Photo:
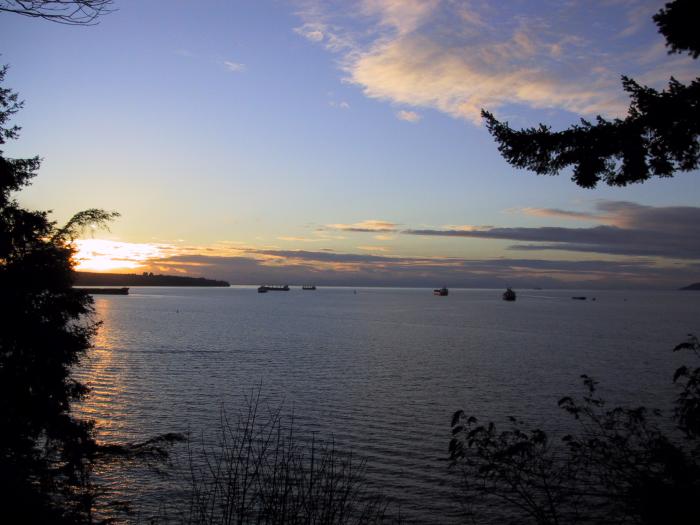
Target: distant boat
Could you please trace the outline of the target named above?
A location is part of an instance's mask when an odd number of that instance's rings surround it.
[[[289,291],[290,289],[288,285],[261,285],[258,289],[258,293],[265,293],[269,291]]]
[[[575,300],[585,300],[588,298],[585,296],[573,296],[572,299]]]
[[[511,288],[507,288],[507,289],[503,294],[502,296],[503,300],[508,301],[515,301],[516,299],[516,294]]]
[[[77,288],[91,295],[103,294],[112,295],[128,295],[129,291],[129,287],[122,287],[118,288]]]
[[[316,290],[316,286],[314,285],[303,285],[302,288],[302,290]]]
[[[434,289],[433,294],[437,296],[448,296],[449,291],[448,290],[446,287],[445,287],[438,289]]]

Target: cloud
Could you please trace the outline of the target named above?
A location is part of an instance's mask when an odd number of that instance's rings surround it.
[[[626,26],[620,31],[619,36],[624,38],[632,36],[638,33],[645,27],[654,27],[652,17],[661,5],[651,3],[643,3],[632,1],[629,5],[626,15]]]
[[[293,236],[281,236],[276,239],[291,242],[301,242],[310,243],[321,242],[325,240],[324,238],[312,238]]]
[[[313,42],[321,42],[324,38],[325,25],[319,23],[306,23],[301,26],[294,29],[296,33]]]
[[[413,123],[420,121],[422,117],[417,113],[413,111],[401,110],[396,113],[397,119]]]
[[[357,223],[349,224],[330,224],[326,226],[328,228],[338,230],[354,232],[396,232],[398,225],[392,222],[379,220],[366,220]]]
[[[541,217],[550,217],[577,220],[581,220],[598,221],[603,219],[598,214],[587,212],[571,211],[558,209],[538,208],[527,207],[517,210],[524,214]]]
[[[620,201],[603,201],[595,205],[600,214],[595,216],[606,224],[588,228],[542,227],[466,227],[447,229],[413,229],[402,232],[413,235],[509,240],[536,244],[513,245],[509,249],[531,251],[554,250],[634,256],[650,256],[674,259],[700,259],[700,207],[655,207]],[[539,210],[540,215],[577,217],[580,212],[568,212],[561,210]]]
[[[414,107],[434,108],[451,116],[479,123],[481,108],[496,110],[514,103],[540,109],[555,108],[591,116],[597,114],[620,116],[626,112],[628,103],[619,83],[620,71],[642,78],[649,74],[656,80],[663,78],[656,70],[661,64],[666,79],[677,71],[695,67],[689,57],[682,57],[669,68],[669,59],[664,55],[643,58],[643,48],[661,39],[653,29],[650,15],[658,6],[640,2],[604,2],[591,9],[587,2],[531,3],[514,0],[498,2],[427,0],[351,0],[341,3],[307,0],[297,13],[304,23],[294,30],[309,40],[317,42],[339,55],[338,62],[346,81],[359,87],[367,97]],[[635,38],[622,38],[634,34]]]
[[[228,60],[223,62],[224,67],[230,72],[239,73],[243,72],[247,69],[245,64],[229,61]]]
[[[388,252],[390,248],[383,246],[379,246],[367,245],[365,246],[357,246],[357,249],[364,251],[375,252]]]
[[[394,263],[409,260],[396,257],[348,253],[342,253],[323,251],[291,250],[260,249],[258,250],[251,250],[251,253],[276,257],[290,260],[338,263],[347,263],[392,262]],[[409,259],[410,261],[425,260],[423,259]]]
[[[341,109],[350,109],[350,104],[346,101],[339,101],[341,102],[333,101],[329,101],[329,106]]]
[[[554,287],[610,287],[615,288],[645,285],[676,287],[692,281],[698,270],[691,265],[660,266],[647,257],[624,261],[591,260],[583,261],[559,260],[542,260],[522,258],[509,259],[501,258],[479,260],[443,257],[397,257],[367,254],[338,253],[325,251],[287,250],[252,250],[243,256],[216,256],[199,254],[179,255],[152,261],[153,267],[163,271],[176,271],[224,279],[236,284],[252,284],[265,282],[296,283],[314,282],[327,285],[434,286],[438,283],[450,286],[475,287],[535,286]]]
[[[395,31],[399,34],[406,34],[415,30],[423,24],[431,15],[440,3],[440,0],[364,0],[361,4],[361,10],[367,15],[372,16],[376,16],[379,24],[390,29]]]
[[[533,42],[517,33],[501,46],[477,47],[448,47],[424,35],[408,35],[400,38],[380,42],[365,52],[354,57],[344,65],[349,81],[361,87],[366,96],[395,103],[434,108],[455,117],[479,123],[481,108],[495,109],[506,104],[523,104],[536,108],[560,108],[583,114],[608,113],[621,114],[626,107],[619,94],[607,89],[617,84],[605,85],[610,79],[601,78],[592,82],[571,81],[561,78],[526,59],[533,58]]]

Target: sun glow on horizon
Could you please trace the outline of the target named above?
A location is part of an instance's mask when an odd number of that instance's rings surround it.
[[[76,270],[83,271],[109,272],[116,270],[130,270],[143,268],[150,261],[164,257],[164,245],[144,243],[132,243],[99,239],[81,239],[75,241],[76,251],[74,258]]]

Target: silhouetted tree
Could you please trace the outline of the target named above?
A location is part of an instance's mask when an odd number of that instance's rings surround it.
[[[40,158],[18,159],[6,158],[0,150],[0,318],[2,325],[0,332],[0,499],[0,515],[14,522],[10,516],[22,516],[16,523],[42,523],[79,522],[89,519],[92,495],[85,490],[90,458],[97,450],[92,434],[92,424],[71,417],[71,403],[86,395],[87,388],[71,377],[71,369],[89,347],[98,324],[93,318],[92,298],[85,293],[73,288],[72,240],[85,226],[101,226],[119,214],[89,209],[76,215],[62,229],[49,219],[47,212],[25,210],[11,197],[12,193],[28,185],[40,166]],[[9,120],[22,106],[15,92],[0,86],[0,145],[18,136],[19,128],[8,124]],[[0,83],[4,80],[7,66],[0,68]]]
[[[580,423],[579,430],[556,441],[541,429],[526,431],[522,422],[511,417],[512,429],[499,432],[494,424],[481,425],[475,417],[467,417],[463,411],[456,412],[452,421],[453,438],[449,447],[451,459],[462,475],[460,496],[475,515],[487,508],[488,512],[479,516],[481,522],[491,514],[495,522],[532,523],[543,525],[574,523],[621,523],[690,525],[697,523],[697,499],[700,494],[700,368],[680,367],[672,380],[681,387],[673,419],[678,432],[674,433],[656,423],[661,413],[644,408],[606,407],[606,402],[595,394],[596,381],[582,375],[587,391],[580,401],[565,396],[558,404]],[[689,350],[700,358],[700,343],[695,336],[677,346],[675,350]],[[502,513],[494,517],[494,509],[499,509]]]
[[[113,11],[112,6],[114,0],[0,0],[0,12],[7,12],[35,18],[40,18],[54,22],[71,25],[95,25],[99,17]]]
[[[531,170],[541,175],[555,175],[568,167],[573,167],[572,180],[581,187],[592,188],[601,180],[611,186],[623,186],[644,181],[654,176],[671,177],[676,171],[690,171],[698,168],[700,156],[700,77],[686,86],[672,77],[667,90],[659,91],[639,84],[630,78],[622,76],[623,87],[632,99],[627,118],[608,120],[598,116],[595,123],[582,119],[580,124],[555,133],[545,124],[517,131],[512,129],[507,122],[500,122],[489,111],[481,110],[489,131],[498,143],[501,154],[512,166]],[[696,0],[676,0],[669,3],[654,16],[654,20],[664,36],[670,53],[687,53],[696,59],[700,54],[700,32],[697,27],[700,16],[700,3]]]

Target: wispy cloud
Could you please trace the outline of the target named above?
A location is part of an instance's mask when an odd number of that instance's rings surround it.
[[[329,106],[336,108],[343,109],[350,109],[350,104],[346,101],[335,101],[333,100],[329,102]]]
[[[405,110],[401,110],[396,113],[397,119],[413,123],[420,121],[422,117],[417,113],[413,111]]]
[[[291,236],[281,236],[276,239],[291,242],[295,242],[314,243],[321,242],[325,240],[325,239],[317,237],[311,238],[307,237]]]
[[[370,245],[366,245],[364,246],[357,246],[357,249],[364,251],[371,252],[388,252],[390,248],[383,246]]]
[[[319,42],[323,41],[324,37],[325,26],[322,24],[317,22],[315,23],[306,23],[301,26],[294,29],[296,33],[313,42]]]
[[[351,224],[330,224],[325,227],[332,229],[353,232],[393,232],[397,231],[398,225],[392,222],[380,220],[367,220]]]
[[[527,207],[515,210],[527,215],[543,217],[547,217],[568,219],[577,220],[600,221],[605,219],[596,213],[544,208],[539,208]]]
[[[619,33],[619,37],[629,37],[638,33],[645,27],[653,27],[652,15],[659,9],[660,5],[654,2],[647,2],[636,0],[627,1],[627,9],[625,14],[626,24]]]
[[[226,70],[236,73],[240,73],[244,72],[247,68],[245,64],[226,60],[222,62]]]

